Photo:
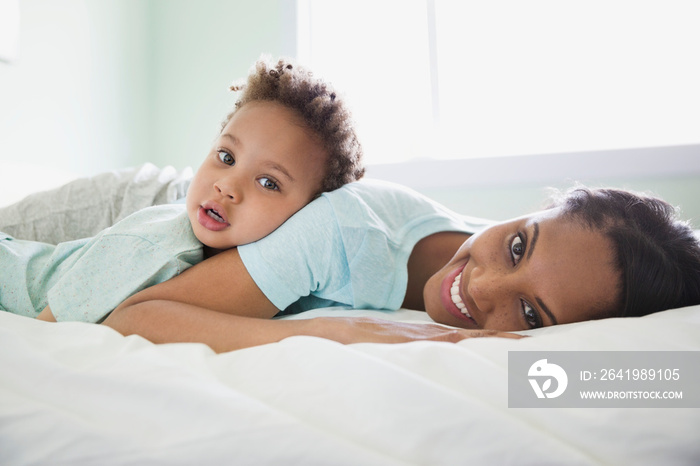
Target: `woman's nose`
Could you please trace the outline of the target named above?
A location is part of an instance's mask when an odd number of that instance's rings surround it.
[[[509,278],[503,274],[499,274],[496,272],[477,268],[472,271],[467,291],[477,307],[483,313],[492,312],[498,308],[500,303],[505,302],[508,298],[508,282]]]

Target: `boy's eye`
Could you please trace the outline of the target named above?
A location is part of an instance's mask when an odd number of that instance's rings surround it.
[[[260,177],[262,178],[257,179],[261,186],[267,189],[272,190],[279,190],[279,188],[276,182],[275,182],[269,178],[265,177]]]
[[[510,250],[512,259],[514,265],[517,265],[522,258],[525,250],[525,246],[520,235],[516,235],[511,241]]]
[[[232,155],[225,151],[221,150],[220,149],[217,153],[220,160],[224,163],[231,166],[235,164],[235,160]]]

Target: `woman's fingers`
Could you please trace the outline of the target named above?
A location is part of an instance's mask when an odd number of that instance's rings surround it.
[[[467,333],[466,338],[491,337],[508,338],[515,339],[519,339],[527,337],[527,335],[522,335],[514,333],[506,332],[502,331],[492,330],[478,329],[480,330],[462,330]]]
[[[434,324],[410,323],[389,321],[381,319],[362,317],[327,317],[316,319],[320,325],[314,333],[317,336],[345,343],[377,342],[382,343],[398,343],[423,340],[453,342],[457,342],[468,338],[497,337],[518,339],[524,337],[517,334],[493,330],[474,330],[455,328]]]

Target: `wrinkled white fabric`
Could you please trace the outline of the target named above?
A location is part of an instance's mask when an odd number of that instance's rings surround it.
[[[137,336],[123,337],[106,326],[74,322],[51,324],[0,312],[0,464],[122,465],[127,464],[208,465],[231,464],[259,465],[280,464],[327,465],[589,464],[682,465],[699,464],[700,409],[508,409],[508,350],[700,350],[700,305],[641,318],[612,319],[551,327],[528,332],[535,337],[518,340],[491,338],[466,340],[458,344],[429,342],[343,345],[316,337],[291,337],[282,342],[218,355],[201,343],[154,345]],[[326,310],[309,311],[294,318],[328,315],[362,315],[407,321],[428,321],[425,313],[403,310],[394,312]]]

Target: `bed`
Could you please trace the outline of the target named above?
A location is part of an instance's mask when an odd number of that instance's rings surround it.
[[[51,464],[89,465],[156,464],[452,465],[465,464],[700,464],[700,407],[509,408],[509,353],[533,351],[644,351],[679,352],[696,363],[700,354],[700,305],[640,318],[612,319],[572,324],[524,332],[532,337],[518,340],[491,338],[466,340],[457,344],[430,342],[343,345],[319,338],[295,336],[277,343],[217,355],[204,344],[153,344],[138,336],[124,337],[107,327],[75,322],[52,324],[0,312],[0,465]],[[164,172],[149,166],[109,176],[116,185],[138,172],[143,185],[138,203],[169,202],[180,196],[190,173]],[[362,315],[409,322],[429,322],[425,313],[407,310],[391,311],[323,309],[288,318],[306,318],[324,315]],[[125,204],[123,194],[108,216],[116,218]],[[31,216],[27,209],[4,209],[5,215]],[[698,375],[688,374],[693,390],[700,391]],[[31,228],[35,233],[41,227],[39,218]]]

